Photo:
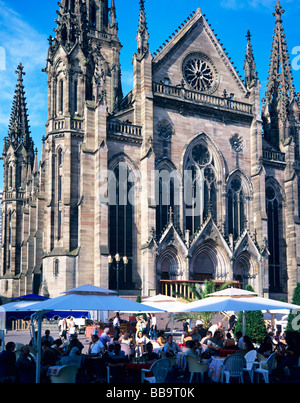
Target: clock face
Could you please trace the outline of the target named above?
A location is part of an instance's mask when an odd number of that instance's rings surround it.
[[[193,158],[195,162],[201,166],[204,166],[210,163],[211,157],[210,153],[207,148],[207,147],[201,144],[199,144],[193,148],[192,155]]]
[[[197,91],[207,93],[214,93],[218,86],[218,74],[216,69],[210,59],[205,55],[201,53],[194,53],[187,56],[183,63],[183,75],[185,80],[191,89]]]

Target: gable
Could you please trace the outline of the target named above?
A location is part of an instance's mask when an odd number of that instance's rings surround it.
[[[228,95],[234,94],[234,99],[240,101],[245,101],[247,90],[244,84],[227,55],[202,14],[199,8],[194,15],[170,40],[159,52],[153,59],[153,81],[157,83],[165,82],[167,78],[171,86],[181,86],[183,81],[186,88],[192,90],[203,92],[222,98],[225,90]],[[188,82],[187,72],[190,64],[193,69],[193,60],[198,59],[201,61],[206,69],[205,62],[211,71],[213,76],[212,82],[207,90],[201,90],[201,88],[194,87],[195,82]]]

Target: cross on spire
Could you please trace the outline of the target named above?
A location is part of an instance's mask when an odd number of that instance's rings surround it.
[[[278,147],[280,141],[284,141],[287,134],[284,134],[282,130],[279,134],[280,126],[284,125],[289,118],[289,106],[295,97],[295,89],[286,38],[282,24],[282,16],[285,12],[282,8],[280,1],[278,0],[275,7],[275,11],[273,15],[276,19],[276,27],[274,32],[269,69],[268,82],[265,99],[266,98],[265,114],[266,118],[264,127],[265,137],[270,143],[276,147]],[[270,115],[270,123],[267,123],[267,115]]]
[[[251,36],[252,36],[249,30],[248,31],[246,36],[247,40],[247,46],[246,57],[244,66],[245,74],[245,81],[247,86],[250,86],[256,76],[256,65],[253,52],[251,41]]]
[[[275,13],[273,13],[273,17],[274,15],[276,18],[276,24],[280,24],[284,21],[282,21],[282,16],[285,12],[285,10],[283,10],[281,4],[279,0],[277,0],[277,2],[275,8]]]
[[[140,57],[142,57],[148,52],[149,48],[149,36],[146,17],[145,6],[145,0],[140,0],[140,9],[139,24],[137,36],[138,48],[138,53]]]

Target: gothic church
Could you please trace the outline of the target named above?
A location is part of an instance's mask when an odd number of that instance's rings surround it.
[[[133,56],[134,81],[132,91],[123,96],[121,82],[120,54],[122,47],[119,40],[115,0],[68,0],[62,0],[59,6],[55,37],[50,37],[45,72],[48,78],[48,117],[40,161],[30,135],[24,85],[24,67],[19,65],[10,123],[3,150],[4,179],[3,200],[3,215],[0,275],[0,292],[2,299],[33,293],[54,297],[67,290],[87,283],[119,291],[121,295],[152,295],[162,291],[162,285],[180,291],[184,282],[200,283],[209,278],[219,282],[234,281],[244,287],[249,283],[262,296],[290,298],[300,277],[300,191],[299,124],[299,94],[295,91],[282,18],[284,12],[278,0],[274,10],[275,26],[267,90],[262,101],[250,31],[247,35],[244,77],[239,75],[231,60],[200,9],[190,15],[159,49],[156,54],[151,54],[144,0],[140,0],[140,10],[136,52]],[[115,198],[111,197],[111,182],[115,184]],[[167,172],[170,178],[167,186],[163,177]]]

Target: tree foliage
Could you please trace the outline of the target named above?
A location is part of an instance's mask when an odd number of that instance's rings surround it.
[[[258,343],[262,343],[264,339],[267,335],[267,330],[265,325],[263,313],[260,311],[245,311],[245,335],[249,336],[252,341]],[[235,333],[239,331],[243,332],[243,313],[239,312],[237,323],[235,329]],[[245,290],[255,292],[255,290],[249,285],[247,285]]]
[[[300,322],[299,324],[300,319],[299,315],[299,311],[297,311],[291,310],[288,316],[288,322],[287,326],[286,331],[296,331],[300,333]],[[296,305],[300,305],[300,283],[297,283],[297,285],[294,290],[293,294],[292,303]]]

